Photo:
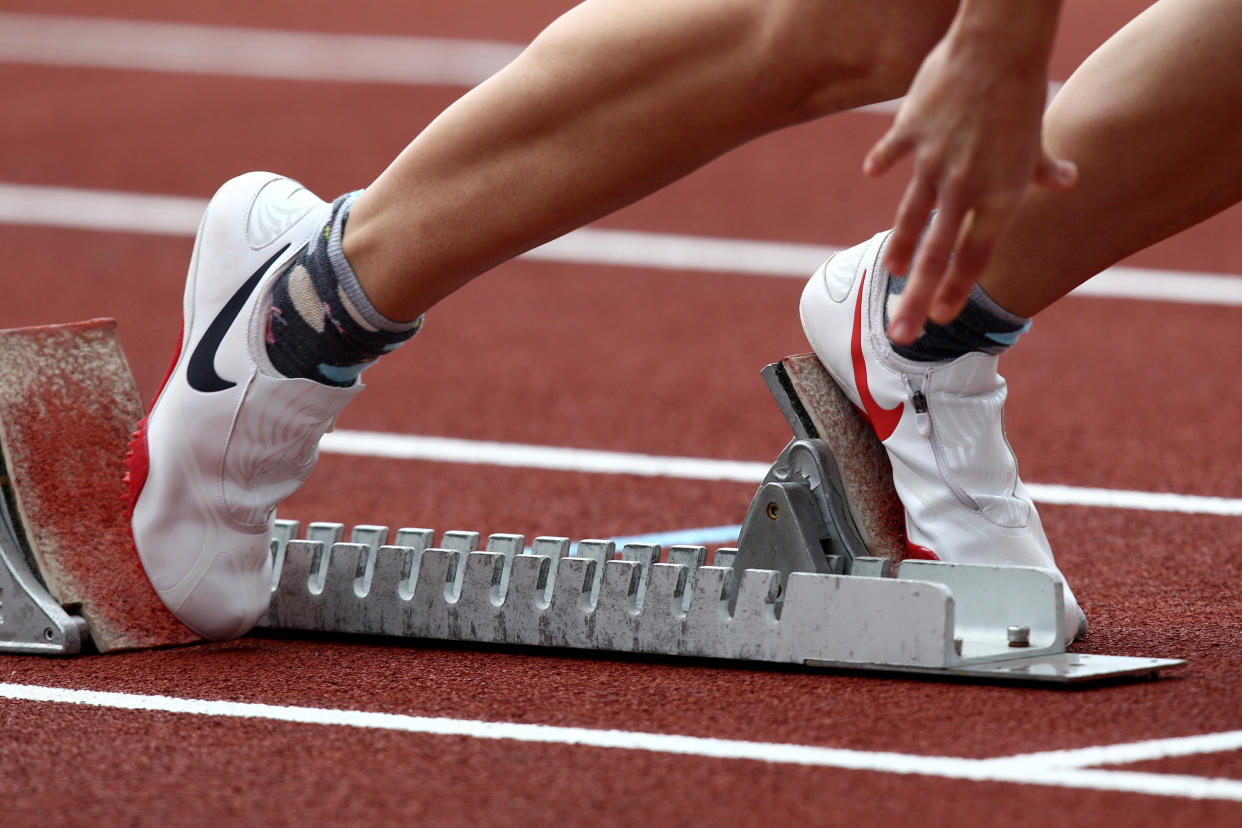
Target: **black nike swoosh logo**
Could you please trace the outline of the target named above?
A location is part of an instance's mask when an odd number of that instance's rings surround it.
[[[203,393],[219,392],[233,387],[237,384],[221,378],[215,370],[215,355],[224,337],[262,277],[290,245],[286,245],[256,270],[250,278],[242,285],[220,310],[196,346],[187,366],[187,380],[192,388]]]

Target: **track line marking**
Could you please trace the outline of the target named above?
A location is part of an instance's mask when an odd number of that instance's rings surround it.
[[[769,464],[756,462],[654,455],[561,447],[337,429],[325,435],[320,444],[320,452],[406,460],[419,460],[603,474],[614,474],[747,483],[757,484],[767,472]]]
[[[1022,756],[991,759],[969,759],[832,748],[784,743],[769,743],[640,732],[417,716],[367,711],[260,704],[84,690],[8,683],[0,685],[0,697],[12,700],[81,705],[114,709],[384,730],[427,735],[450,735],[474,738],[663,753],[727,760],[743,760],[971,780],[1123,792],[1186,798],[1242,801],[1242,781],[1181,775],[1100,770],[1054,765],[1040,759],[1028,760]]]
[[[1087,506],[1152,511],[1159,511],[1226,516],[1242,516],[1242,499],[1170,493],[1079,487],[1056,484],[1034,484],[1026,484],[1034,500],[1047,504]]]
[[[1063,750],[1024,754],[1008,757],[1012,761],[1040,763],[1058,767],[1080,767],[1125,764],[1202,754],[1228,752],[1242,750],[1242,730],[1173,738],[1157,739],[1106,746],[1098,746],[1072,750]]]
[[[524,259],[590,265],[616,266],[805,279],[840,248],[820,245],[593,228],[582,228],[522,255]],[[207,203],[206,199],[46,186],[22,185],[0,182],[0,224],[61,227],[65,229],[194,236]],[[1072,295],[1235,306],[1242,306],[1242,277],[1236,275],[1123,267],[1112,267],[1077,289]]]
[[[0,182],[0,223],[33,226],[47,226],[78,230],[89,230],[194,237],[207,204],[207,199],[166,195],[137,194],[115,191],[49,186],[23,185]]]
[[[656,455],[379,432],[339,430],[325,434],[319,448],[325,453],[403,460],[419,460],[601,474],[619,474],[759,484],[771,464],[760,462]],[[1036,501],[1052,504],[1242,517],[1242,499],[1180,494],[1027,483],[1027,488]]]
[[[475,40],[402,36],[340,34],[113,19],[0,13],[0,61],[18,63],[312,81],[474,86],[501,69],[522,51],[520,44]]]
[[[309,81],[475,86],[502,68],[523,50],[523,44],[469,39],[331,33],[132,20],[11,13],[0,13],[0,61],[41,65],[218,75]],[[858,108],[856,112],[891,115],[899,109],[900,98]],[[1049,83],[1049,100],[1060,89],[1061,83]]]

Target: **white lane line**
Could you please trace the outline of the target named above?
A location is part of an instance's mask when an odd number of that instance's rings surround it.
[[[703,237],[661,233],[583,228],[527,253],[524,258],[543,261],[761,275],[805,277],[840,248],[819,245]],[[0,224],[8,224],[193,237],[207,203],[206,199],[0,182]]]
[[[1127,764],[1196,755],[1237,751],[1242,750],[1242,730],[1161,739],[1069,750],[1048,751],[1006,757],[1006,760],[1027,764],[1038,763],[1053,767],[1080,767]]]
[[[805,278],[840,247],[806,244],[592,228],[582,228],[525,254],[522,258],[585,265],[603,265],[778,277]],[[206,203],[204,199],[58,187],[0,183],[0,224],[59,227],[69,229],[193,236]],[[1073,295],[1236,306],[1242,306],[1242,278],[1238,275],[1120,267],[1110,268],[1076,290]]]
[[[0,182],[0,223],[73,229],[176,236],[182,237],[195,235],[207,203],[206,199],[165,195],[138,194],[115,191],[48,186],[22,185]]]
[[[757,484],[767,472],[769,463],[657,455],[378,432],[339,430],[326,434],[320,444],[321,452],[399,460],[417,460],[603,474],[621,474]],[[1242,499],[1140,491],[1105,489],[1032,483],[1026,485],[1035,501],[1051,504],[1231,516],[1242,516]]]
[[[758,484],[770,465],[765,463],[631,453],[414,435],[344,430],[338,430],[325,434],[320,444],[320,452],[405,460],[419,460],[603,474],[619,474]]]
[[[554,262],[768,276],[806,278],[828,258],[842,248],[812,244],[704,237],[665,233],[592,228],[582,228],[526,253],[523,258]]]
[[[1179,797],[1242,801],[1242,781],[1188,776],[1085,770],[1022,762],[1019,756],[984,760],[829,748],[785,743],[767,743],[627,731],[427,717],[365,711],[218,701],[16,684],[0,684],[0,697],[12,700],[81,705],[116,709],[384,730],[400,732],[663,753],[726,760],[742,760],[978,781],[994,781]]]
[[[467,39],[327,33],[99,18],[85,18],[0,12],[0,62],[283,79],[288,80],[474,86],[496,72],[522,52],[523,44]],[[890,116],[898,110],[900,98],[859,108],[854,111]],[[1049,83],[1049,100],[1062,84]]]
[[[1031,494],[1036,501],[1050,504],[1088,506],[1153,511],[1165,511],[1226,516],[1242,516],[1242,499],[1169,493],[1117,490],[1050,484],[1027,484]]]
[[[475,86],[511,61],[524,48],[518,44],[475,40],[397,36],[337,34],[108,19],[0,13],[0,62],[298,80],[433,85]]]

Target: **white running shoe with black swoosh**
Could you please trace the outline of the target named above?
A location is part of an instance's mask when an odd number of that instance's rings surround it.
[[[255,172],[228,181],[210,201],[198,232],[184,292],[182,337],[171,367],[147,417],[139,425],[126,460],[133,537],[141,562],[159,597],[182,623],[208,639],[227,639],[245,634],[263,616],[270,601],[272,576],[269,544],[275,507],[302,485],[317,460],[319,440],[362,385],[340,388],[279,376],[267,359],[265,339],[272,284],[310,242],[319,244],[331,207],[294,181],[271,173]]]
[[[894,485],[906,511],[906,530],[912,556],[958,562],[1058,569],[1037,511],[1018,474],[1016,460],[1004,432],[1003,409],[1008,387],[997,372],[998,356],[977,351],[946,362],[916,362],[895,353],[883,329],[888,277],[880,262],[891,230],[833,256],[811,277],[802,294],[800,310],[803,329],[816,355],[848,398],[861,410],[886,448],[893,469]],[[1069,586],[1064,586],[1064,630],[1067,641],[1085,633],[1085,619]]]

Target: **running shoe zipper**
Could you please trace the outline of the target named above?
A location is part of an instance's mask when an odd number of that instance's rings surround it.
[[[980,505],[966,492],[961,488],[947,471],[947,467],[939,441],[935,437],[934,419],[923,387],[929,378],[925,374],[920,380],[916,389],[907,375],[904,379],[915,413],[916,427],[920,435],[926,438],[930,445],[939,475],[957,499],[965,506],[975,512],[980,511]]]

